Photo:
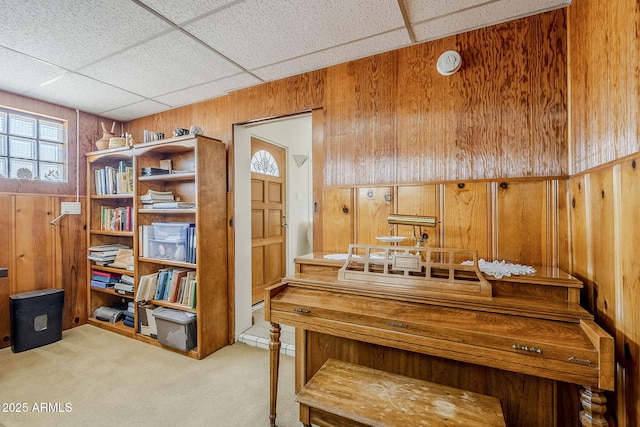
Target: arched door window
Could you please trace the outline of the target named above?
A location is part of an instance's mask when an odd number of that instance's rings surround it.
[[[251,164],[250,168],[251,172],[255,172],[278,177],[280,174],[279,168],[277,162],[271,153],[265,150],[258,150],[253,156],[251,160]]]

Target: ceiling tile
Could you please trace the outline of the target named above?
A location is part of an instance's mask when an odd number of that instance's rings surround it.
[[[237,75],[181,90],[155,97],[154,99],[165,104],[169,105],[173,108],[213,98],[227,94],[228,92],[262,83],[252,75],[245,73]]]
[[[414,32],[418,41],[424,41],[442,38],[451,35],[480,28],[523,17],[566,6],[571,0],[540,0],[533,2],[526,0],[501,0],[449,15],[414,26]]]
[[[185,26],[184,28],[242,66],[250,70],[267,65],[369,37],[403,27],[404,22],[396,0],[299,0],[295,1],[279,0],[249,0],[236,4],[219,12]]]
[[[173,23],[180,24],[184,22],[209,13],[218,9],[222,8],[231,3],[235,3],[239,0],[143,0],[142,2],[173,22]]]
[[[167,105],[162,104],[152,100],[143,100],[145,101],[138,102],[122,107],[111,110],[101,112],[100,115],[116,120],[125,121],[158,113],[170,109]],[[141,142],[140,140],[135,142]]]
[[[67,70],[10,50],[0,47],[0,88],[16,93],[21,93],[45,83],[66,73]]]
[[[15,0],[2,0],[2,21],[13,25],[0,25],[0,44],[4,46],[65,68],[72,69],[89,63],[168,29],[169,25],[131,1],[113,0],[85,0],[81,3],[73,0],[37,0],[33,1]]]
[[[237,67],[211,50],[179,31],[174,31],[87,67],[80,70],[83,74],[112,85],[117,86],[146,97],[153,97],[239,73],[241,69]]]
[[[459,0],[455,1],[447,0],[404,0],[406,12],[411,23],[417,23],[438,17],[447,15],[454,12],[477,6],[482,4],[495,2],[497,0]]]
[[[45,85],[26,92],[25,95],[38,99],[54,103],[71,108],[95,114],[123,105],[139,101],[143,98],[136,95],[77,74],[73,73],[67,73],[56,80],[52,81]]]
[[[274,80],[318,69],[387,51],[393,50],[411,43],[406,30],[401,29],[370,38],[339,46],[335,48],[325,50],[260,68],[253,70],[254,74],[266,81]]]

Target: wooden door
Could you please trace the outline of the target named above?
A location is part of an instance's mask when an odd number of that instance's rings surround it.
[[[264,300],[264,289],[270,285],[278,283],[286,273],[286,150],[262,140],[251,137],[251,191],[252,209],[251,213],[252,235],[252,305]]]

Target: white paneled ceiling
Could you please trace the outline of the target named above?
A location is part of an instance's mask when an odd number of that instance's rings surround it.
[[[114,119],[125,121],[223,95],[231,91],[427,41],[566,6],[571,0],[222,0],[1,0],[3,24],[0,28],[0,89]]]

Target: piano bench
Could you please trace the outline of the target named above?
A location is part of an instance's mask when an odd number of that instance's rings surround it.
[[[340,361],[329,359],[300,391],[296,396],[295,401],[309,408],[309,420],[303,421],[304,425],[337,426],[416,426],[423,425],[506,426],[499,398],[484,395]]]

